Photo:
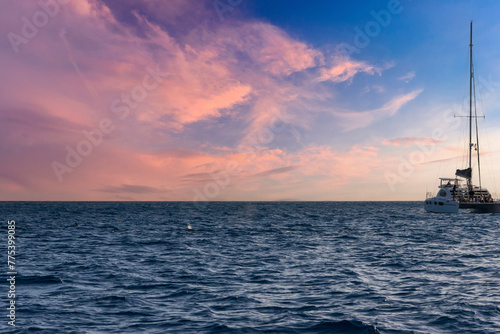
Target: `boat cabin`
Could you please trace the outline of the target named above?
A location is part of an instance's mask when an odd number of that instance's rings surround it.
[[[444,188],[449,189],[453,200],[457,200],[461,203],[467,203],[476,202],[485,203],[492,202],[493,199],[489,191],[485,188],[480,187],[472,185],[470,191],[467,185],[464,181],[457,178],[440,178],[440,184],[439,188],[442,189]]]

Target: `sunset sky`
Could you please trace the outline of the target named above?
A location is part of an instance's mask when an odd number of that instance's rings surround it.
[[[467,114],[469,69],[468,64],[469,24],[474,20],[474,49],[478,113],[487,117],[479,121],[483,184],[494,194],[500,189],[500,3],[494,1],[412,1],[184,0],[36,0],[0,2],[0,47],[0,200],[371,200],[424,200],[426,191],[436,191],[438,177],[452,177],[456,168],[464,168],[468,133],[465,119],[452,117]]]

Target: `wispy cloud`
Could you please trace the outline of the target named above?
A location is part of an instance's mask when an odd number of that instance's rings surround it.
[[[400,145],[407,147],[410,146],[418,145],[431,146],[438,145],[443,143],[443,141],[432,138],[426,137],[404,137],[400,138],[397,138],[389,140],[384,140],[383,145],[401,146]]]
[[[402,106],[418,96],[421,90],[394,93],[383,89],[383,82],[367,83],[388,101],[380,107],[367,110],[337,104],[339,83],[353,83],[362,73],[377,78],[392,64],[379,66],[361,58],[329,57],[325,51],[293,36],[277,26],[256,19],[246,20],[236,15],[221,22],[213,7],[193,0],[148,1],[117,1],[80,0],[68,2],[42,31],[16,54],[9,47],[0,48],[0,71],[7,80],[0,81],[1,123],[0,160],[0,199],[121,199],[133,197],[142,200],[191,200],[193,186],[213,181],[214,173],[221,172],[229,161],[238,161],[242,172],[231,179],[231,194],[243,200],[249,192],[255,197],[282,198],[289,187],[298,186],[289,197],[300,198],[305,188],[323,189],[366,176],[382,162],[373,144],[348,144],[332,149],[329,138],[309,138],[323,121],[321,111],[330,110],[344,131],[366,127],[378,120],[395,115]],[[113,118],[117,130],[103,138],[103,144],[95,148],[82,165],[70,173],[63,183],[59,184],[50,166],[52,162],[66,160],[68,146],[74,148],[84,138],[81,131],[95,129],[103,118]],[[2,33],[19,30],[19,18],[40,10],[38,2],[4,2],[0,14]],[[259,144],[252,160],[247,153],[238,152],[238,145],[250,135],[260,138],[277,114],[287,119],[286,127],[271,141]],[[146,68],[156,65],[169,76],[137,106],[129,101],[133,88],[142,84]],[[125,120],[119,120],[116,111],[127,109],[130,116]]]
[[[129,193],[132,194],[141,194],[160,193],[164,191],[165,190],[163,190],[148,186],[136,185],[123,184],[119,186],[107,186],[100,189],[95,190],[101,192],[117,194]]]
[[[411,81],[416,75],[415,71],[412,71],[398,78],[398,80],[405,81],[407,83]]]
[[[437,163],[441,163],[451,161],[463,161],[467,159],[468,155],[463,154],[465,155],[459,155],[446,158],[430,160],[419,164],[420,165],[432,164]],[[481,156],[493,156],[498,155],[499,151],[484,151],[486,152],[481,152]],[[477,153],[473,153],[472,156],[473,160],[477,159]]]
[[[367,85],[363,90],[363,94],[366,94],[372,91],[374,91],[380,94],[387,92],[385,86],[381,85],[373,84],[375,85]]]
[[[337,83],[346,82],[347,80],[348,83],[352,82],[354,76],[359,73],[366,73],[371,75],[376,74],[381,74],[381,69],[367,63],[363,61],[359,61],[351,59],[347,57],[335,57],[333,61],[333,65],[329,67],[322,68],[320,71],[320,75],[317,80],[320,81],[331,81]]]
[[[259,177],[263,177],[272,175],[277,174],[286,173],[294,170],[298,168],[295,166],[288,166],[286,167],[276,168],[271,170],[260,172],[254,175],[254,176]]]
[[[382,107],[361,112],[352,112],[348,111],[342,112],[334,111],[333,113],[337,118],[344,129],[344,131],[349,131],[366,127],[378,120],[395,115],[403,105],[416,98],[423,90],[419,89],[403,95],[397,96],[393,98],[382,106]]]

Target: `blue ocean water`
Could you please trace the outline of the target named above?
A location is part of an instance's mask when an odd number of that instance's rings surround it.
[[[4,262],[1,266],[0,332],[7,333],[494,333],[500,332],[500,214],[427,214],[422,203],[410,202],[241,202],[196,204],[184,202],[0,202]],[[16,220],[16,328],[7,325],[7,220]]]

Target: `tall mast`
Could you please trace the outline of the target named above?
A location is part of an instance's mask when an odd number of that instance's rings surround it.
[[[472,116],[473,118],[472,111],[472,100],[473,78],[473,68],[472,47],[473,47],[472,40],[472,21],[471,19],[470,28],[470,81],[470,102],[469,129],[469,170],[472,166],[472,145],[473,147],[472,140]],[[471,177],[468,181],[469,185],[470,188],[471,186]]]

